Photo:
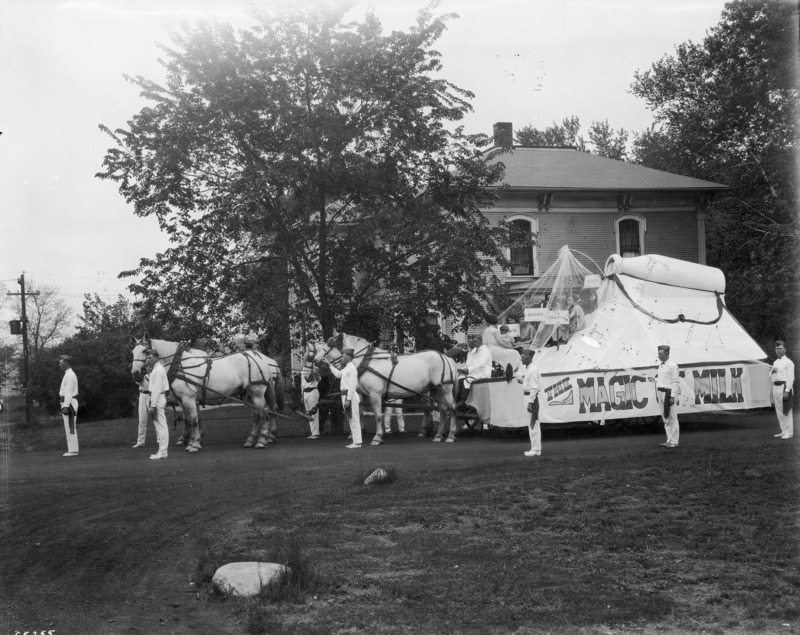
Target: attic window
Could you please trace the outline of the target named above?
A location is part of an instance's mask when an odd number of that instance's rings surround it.
[[[615,230],[617,242],[617,251],[623,258],[640,256],[645,254],[644,243],[644,235],[646,231],[646,219],[638,215],[624,215],[615,219]]]

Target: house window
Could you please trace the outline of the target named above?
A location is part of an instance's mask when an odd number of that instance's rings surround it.
[[[615,219],[615,229],[617,244],[617,253],[625,258],[645,255],[644,236],[646,229],[646,218],[636,215],[625,215]]]
[[[511,276],[533,276],[538,275],[537,250],[536,240],[538,232],[538,224],[535,219],[527,217],[513,218],[507,221],[515,230],[531,236],[531,243],[517,246],[512,245],[509,250],[508,256],[511,263]]]

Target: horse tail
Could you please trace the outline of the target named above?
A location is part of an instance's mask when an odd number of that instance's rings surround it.
[[[286,403],[286,389],[284,377],[282,372],[279,368],[276,373],[275,380],[272,387],[274,399],[278,410],[283,411]]]

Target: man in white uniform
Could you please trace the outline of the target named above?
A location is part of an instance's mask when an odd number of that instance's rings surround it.
[[[669,358],[670,354],[670,346],[661,344],[658,348],[658,357],[661,362],[657,373],[656,384],[656,394],[658,403],[660,407],[667,437],[666,442],[659,444],[667,448],[677,448],[679,441],[679,424],[677,414],[678,395],[680,390],[679,377],[679,370],[677,364]]]
[[[396,420],[398,433],[405,434],[405,421],[403,407],[388,405],[384,409],[383,420],[384,430],[385,434],[391,434],[391,424],[393,416]]]
[[[459,401],[455,409],[464,409],[472,384],[475,380],[491,377],[492,365],[492,356],[490,350],[486,345],[481,343],[482,339],[481,335],[475,334],[471,334],[468,339],[470,349],[467,356],[465,366],[457,371],[464,376],[459,379]]]
[[[166,397],[169,387],[166,371],[158,359],[158,352],[154,349],[149,349],[146,354],[147,363],[151,368],[149,380],[149,392],[148,409],[153,420],[159,448],[157,453],[150,456],[150,459],[166,459],[168,454],[169,435],[165,413]]]
[[[144,447],[145,443],[147,425],[149,417],[149,398],[150,394],[149,385],[149,373],[144,373],[142,380],[138,384],[139,397],[138,406],[138,427],[137,442],[131,447],[136,448]]]
[[[76,423],[78,407],[78,379],[72,368],[72,358],[68,355],[60,355],[59,366],[64,373],[59,392],[61,411],[67,440],[68,450],[63,457],[79,456],[79,444]]]
[[[527,404],[527,411],[531,414],[529,424],[529,436],[531,444],[531,449],[523,454],[526,456],[541,456],[541,432],[539,418],[539,404],[538,395],[541,389],[542,384],[540,371],[532,362],[534,353],[530,350],[524,350],[521,354],[522,360],[522,364],[525,368],[525,373],[523,379],[523,392],[525,400]]]
[[[333,365],[329,366],[331,373],[340,380],[340,391],[345,415],[348,420],[353,442],[345,447],[348,449],[357,449],[362,447],[362,435],[360,417],[360,406],[361,398],[357,391],[358,385],[358,373],[357,368],[353,362],[353,349],[347,348],[342,350],[343,370],[338,370]]]
[[[311,416],[310,421],[310,433],[309,439],[318,439],[320,435],[319,426],[319,413],[317,407],[320,397],[318,386],[319,379],[313,366],[305,366],[301,372],[301,388],[306,412]]]
[[[794,363],[786,357],[786,348],[783,340],[777,340],[775,347],[777,358],[773,364],[770,373],[772,382],[771,399],[774,405],[781,431],[773,436],[786,440],[793,438],[793,386],[795,379]]]

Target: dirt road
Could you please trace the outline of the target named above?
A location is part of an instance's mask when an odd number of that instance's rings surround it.
[[[456,444],[435,444],[411,435],[392,435],[382,447],[346,451],[344,437],[280,439],[278,444],[265,450],[244,450],[238,441],[209,443],[201,453],[193,455],[172,447],[167,461],[149,461],[150,449],[104,448],[85,450],[76,459],[61,458],[61,451],[15,452],[1,456],[4,489],[1,531],[3,555],[0,620],[4,632],[49,632],[59,635],[98,633],[238,633],[242,630],[219,613],[190,583],[205,539],[238,516],[244,517],[282,497],[306,489],[325,491],[337,483],[349,485],[362,466],[393,465],[401,475],[423,471],[443,472],[457,484],[459,472],[485,470],[490,473],[493,465],[509,462],[574,460],[582,456],[604,457],[665,452],[658,444],[664,435],[657,427],[622,430],[583,427],[569,430],[544,428],[544,457],[525,459],[526,440],[509,436],[461,438]],[[773,414],[763,411],[753,414],[723,413],[682,425],[682,447],[754,446],[781,441],[771,438],[777,427]]]

